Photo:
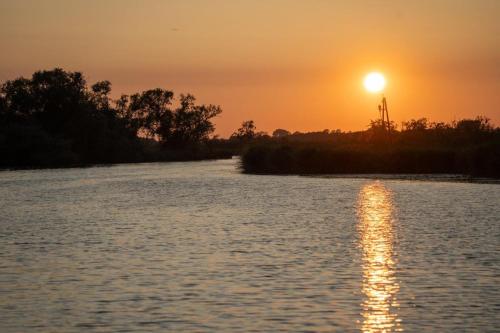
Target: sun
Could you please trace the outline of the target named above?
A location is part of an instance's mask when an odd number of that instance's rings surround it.
[[[363,83],[368,92],[374,93],[378,93],[383,91],[386,85],[386,81],[384,75],[378,72],[371,72],[365,76]]]

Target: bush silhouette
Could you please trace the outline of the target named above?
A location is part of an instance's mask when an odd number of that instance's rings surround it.
[[[372,122],[369,129],[361,132],[343,133],[339,131],[329,132],[296,133],[280,139],[276,138],[264,145],[249,146],[243,154],[242,167],[245,172],[252,173],[287,174],[342,174],[365,173],[448,173],[490,177],[500,177],[500,129],[492,127],[487,118],[479,117],[473,119],[465,119],[450,124],[438,123],[430,123],[424,118],[404,123],[401,131],[393,130],[390,135],[379,128],[377,122]]]

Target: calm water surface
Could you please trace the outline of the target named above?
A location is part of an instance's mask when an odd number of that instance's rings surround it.
[[[80,169],[0,172],[0,332],[274,332],[278,331],[315,332],[468,331],[491,332],[500,330],[500,185],[425,181],[263,176],[242,175],[236,168],[237,160],[204,162],[126,165]]]

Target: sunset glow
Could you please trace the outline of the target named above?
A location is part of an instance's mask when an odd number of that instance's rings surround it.
[[[1,311],[0,332],[183,332],[254,333],[275,332],[491,332],[499,330],[500,204],[500,0],[187,0],[0,0],[0,242],[2,264],[0,268]]]
[[[366,76],[364,80],[364,85],[367,91],[371,92],[372,93],[379,93],[383,91],[386,85],[386,80],[382,73],[376,72],[372,72],[367,75]]]
[[[325,129],[364,130],[373,116],[373,102],[361,84],[365,75],[376,69],[384,74],[390,85],[391,108],[398,111],[393,120],[397,123],[424,116],[433,121],[450,121],[481,114],[491,119],[496,124],[500,124],[500,44],[499,1],[440,0],[436,2],[406,1],[300,1],[292,0],[254,1],[167,1],[149,0],[93,1],[91,6],[88,1],[27,0],[23,1],[0,1],[0,33],[2,44],[0,59],[0,81],[28,76],[37,70],[57,67],[85,72],[89,82],[109,79],[113,84],[113,97],[157,87],[195,95],[200,103],[214,103],[222,106],[223,112],[216,120],[216,134],[227,138],[244,120],[253,119],[259,131],[270,133],[278,127],[292,131],[316,131]],[[426,112],[422,115],[422,105],[427,105]]]
[[[368,333],[375,332],[392,332],[402,331],[401,320],[398,316],[399,304],[397,297],[399,290],[399,284],[396,275],[394,252],[393,202],[391,193],[380,181],[372,184],[364,186],[360,193],[358,211],[360,222],[358,226],[363,252],[363,292],[366,298],[362,304],[363,310],[363,319],[362,332]]]

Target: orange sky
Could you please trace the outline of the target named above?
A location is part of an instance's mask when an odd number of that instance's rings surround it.
[[[127,93],[157,87],[192,93],[203,103],[220,104],[225,112],[216,120],[218,135],[229,136],[243,120],[254,119],[259,130],[271,132],[278,127],[294,131],[307,131],[329,129],[356,130],[365,129],[370,120],[377,117],[378,97],[365,92],[362,85],[363,75],[372,70],[384,71],[388,80],[387,92],[390,116],[398,123],[411,118],[426,117],[433,121],[447,121],[484,114],[500,126],[500,0],[343,1],[325,0],[73,0],[0,0],[0,81],[30,74],[36,70],[58,67],[84,72],[90,82],[106,79],[112,81],[114,94]]]

